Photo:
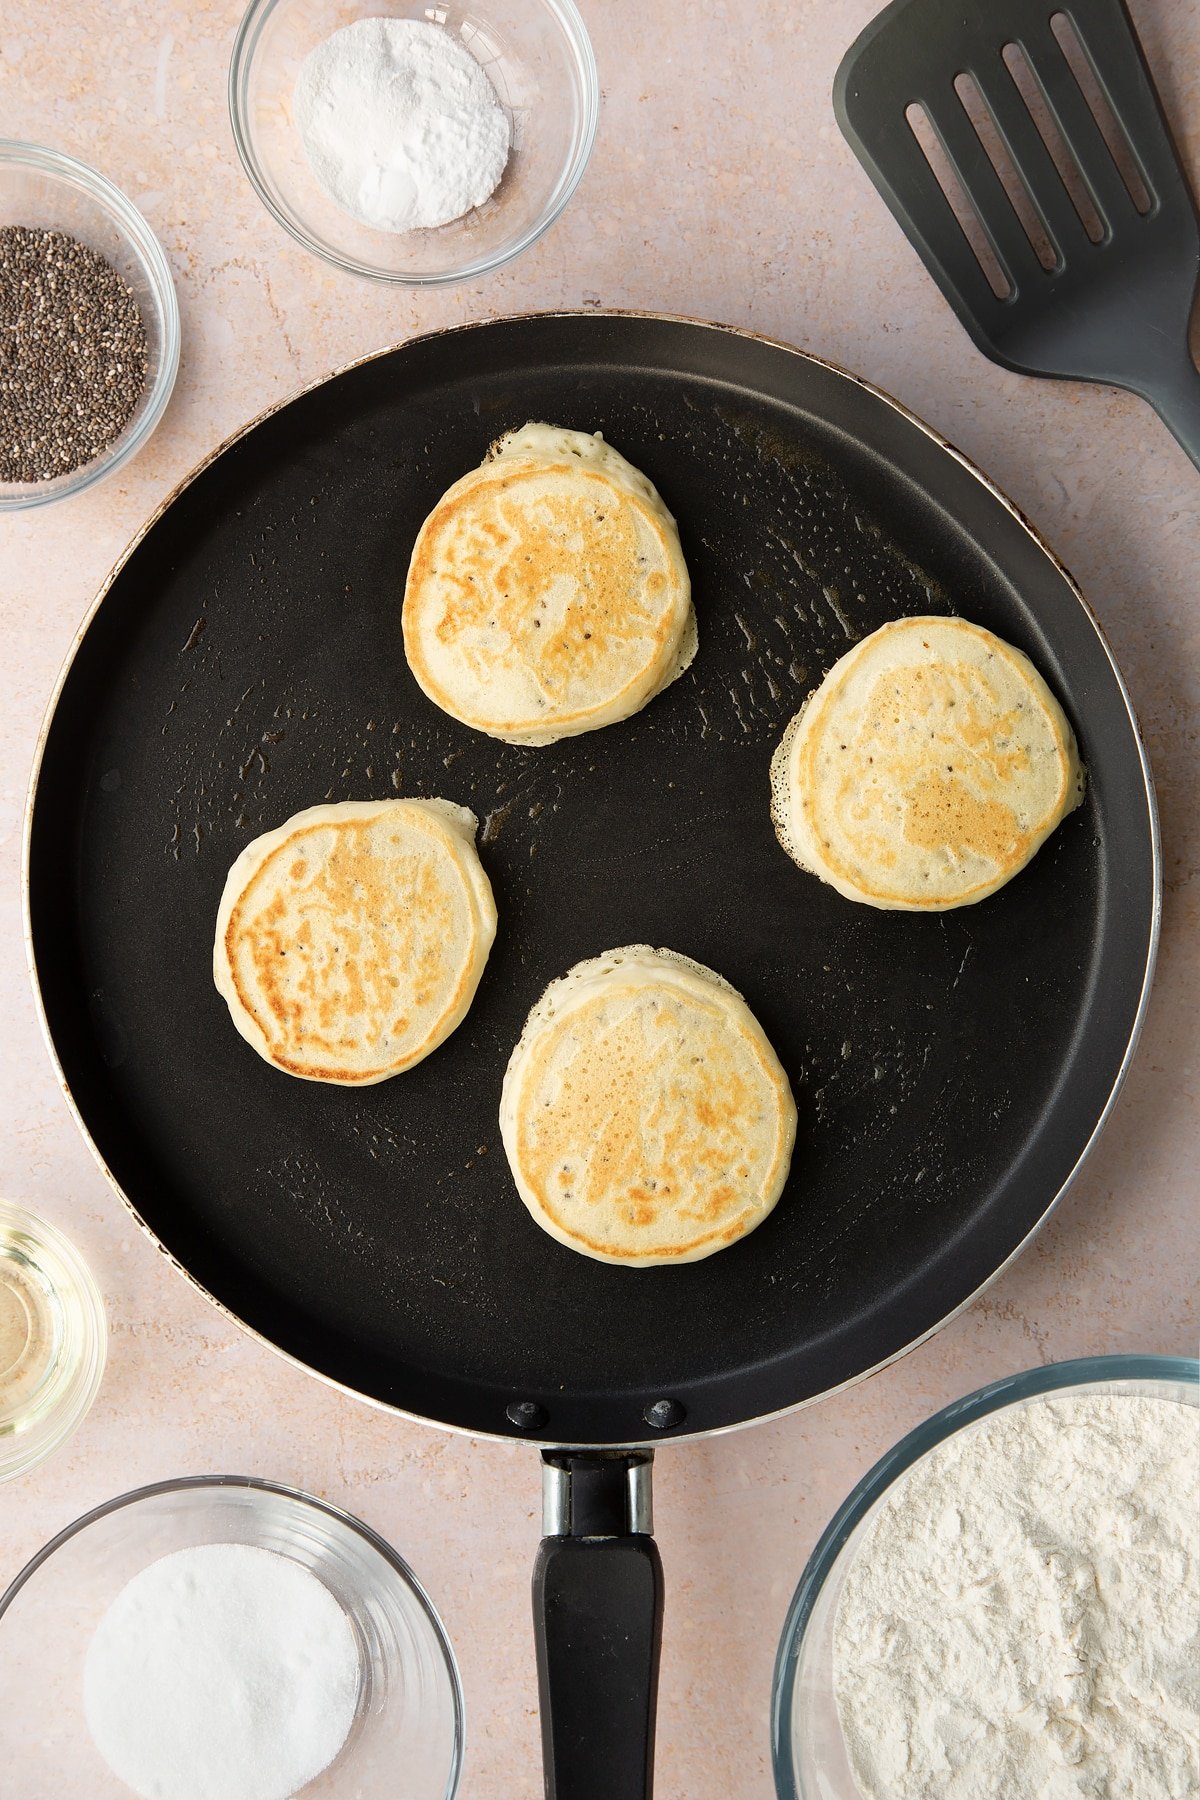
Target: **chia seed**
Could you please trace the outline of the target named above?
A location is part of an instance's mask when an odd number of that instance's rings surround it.
[[[53,479],[83,466],[110,446],[128,423],[145,388],[148,358],[146,330],[131,288],[104,258],[61,231],[12,226],[0,227],[0,481],[29,483]]]

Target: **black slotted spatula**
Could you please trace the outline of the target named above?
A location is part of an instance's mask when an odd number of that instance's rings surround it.
[[[1200,219],[1128,12],[1120,0],[894,0],[858,37],[837,70],[834,109],[843,133],[981,351],[1018,372],[1107,383],[1130,389],[1151,403],[1191,457],[1200,465],[1200,377],[1188,347],[1188,324],[1200,266]],[[910,117],[925,125],[928,157]]]

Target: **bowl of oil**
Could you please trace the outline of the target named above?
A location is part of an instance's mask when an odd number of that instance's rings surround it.
[[[0,1482],[21,1475],[60,1448],[82,1422],[98,1391],[104,1368],[107,1338],[104,1306],[91,1274],[72,1244],[54,1226],[13,1204],[0,1199]]]

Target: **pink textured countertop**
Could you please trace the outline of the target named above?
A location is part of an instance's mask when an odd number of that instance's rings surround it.
[[[86,1508],[134,1485],[184,1473],[232,1469],[293,1483],[348,1507],[394,1542],[428,1586],[460,1655],[468,1710],[467,1800],[530,1800],[541,1791],[528,1585],[541,1508],[537,1456],[527,1447],[472,1442],[401,1421],[334,1394],[240,1334],[174,1275],[110,1194],[70,1120],[38,1033],[21,944],[20,833],[27,777],[46,697],[91,596],[128,537],[199,457],[260,409],[360,353],[446,323],[538,308],[604,305],[660,308],[755,327],[835,359],[892,391],[977,460],[1040,526],[1081,582],[1108,632],[1141,714],[1158,782],[1165,853],[1165,917],[1157,985],[1135,1066],[1100,1145],[1053,1221],[1016,1266],[937,1338],[871,1381],[779,1423],[659,1453],[656,1517],[668,1588],[659,1724],[658,1791],[664,1800],[765,1799],[771,1791],[767,1721],[772,1660],[787,1603],[814,1539],[847,1489],[896,1437],[932,1410],[990,1378],[1042,1361],[1110,1351],[1194,1352],[1195,1169],[1200,1161],[1196,710],[1200,647],[1200,476],[1145,406],[1117,392],[1010,376],[976,354],[837,133],[828,96],[839,55],[876,8],[876,0],[768,0],[645,7],[641,0],[581,0],[599,60],[604,103],[594,160],[568,213],[526,257],[480,285],[414,296],[340,276],[293,247],[255,200],[236,161],[226,114],[224,78],[240,0],[110,0],[101,5],[7,0],[0,15],[0,115],[5,133],[62,148],[101,168],[137,202],[164,243],[178,283],[185,346],[176,397],[148,450],[110,482],[79,500],[0,522],[0,1017],[0,1191],[64,1226],[86,1254],[106,1296],[111,1327],[109,1373],[90,1419],[58,1457],[0,1491],[0,1588],[49,1536]],[[1185,0],[1134,0],[1134,12],[1194,175],[1200,167],[1200,20]],[[2,1783],[15,1800],[42,1800],[9,1767]]]

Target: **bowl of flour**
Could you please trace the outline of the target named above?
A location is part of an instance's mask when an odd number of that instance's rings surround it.
[[[772,1717],[775,1775],[779,1800],[1131,1800],[1200,1800],[1200,1365],[1189,1359],[1133,1356],[1098,1358],[1047,1366],[991,1384],[920,1425],[875,1466],[843,1504],[815,1549],[789,1610],[776,1665]]]
[[[235,39],[229,74],[229,105],[235,142],[248,178],[271,215],[299,244],[344,271],[404,286],[434,285],[478,278],[518,255],[544,233],[564,209],[584,172],[594,138],[599,106],[598,75],[588,35],[573,0],[491,0],[426,8],[414,0],[252,0]]]

